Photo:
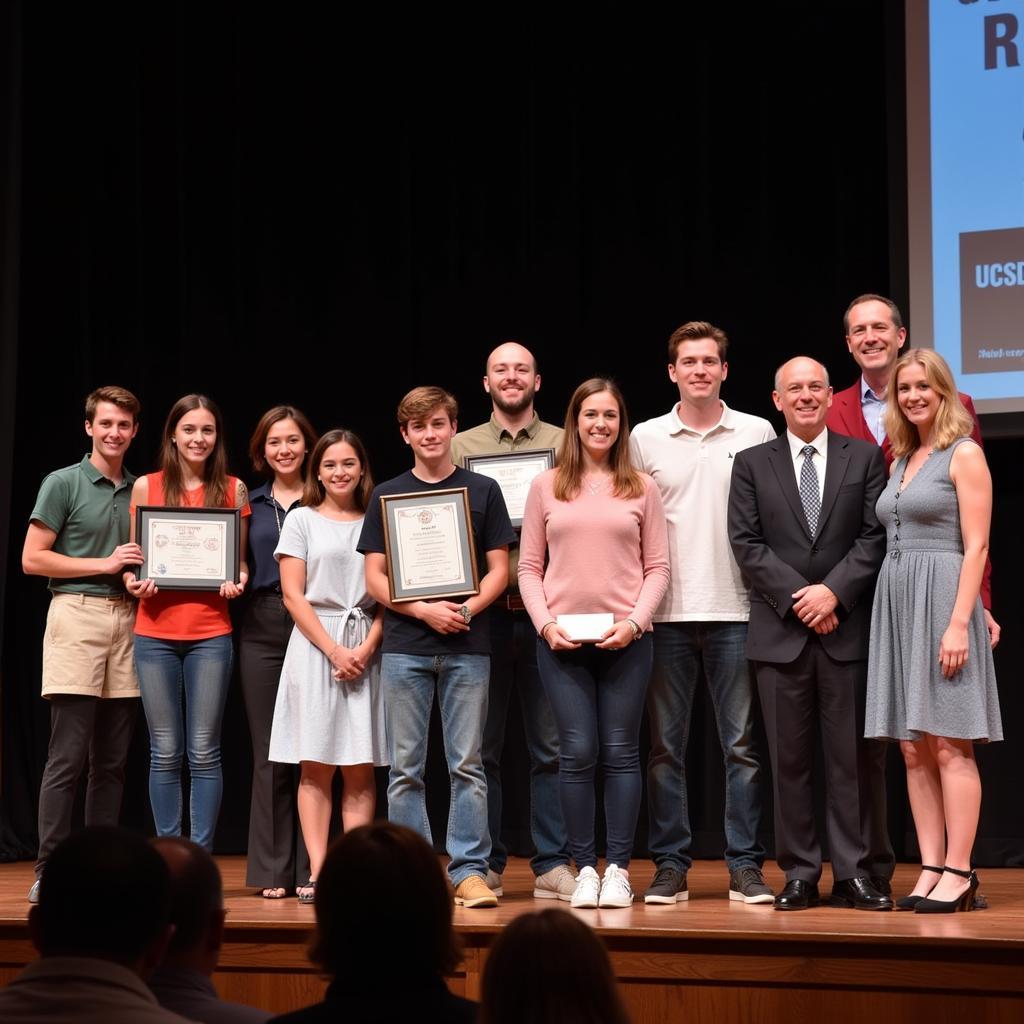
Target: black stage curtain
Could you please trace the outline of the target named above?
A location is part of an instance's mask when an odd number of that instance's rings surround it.
[[[99,383],[119,382],[140,394],[146,408],[129,463],[137,472],[152,468],[160,424],[173,399],[193,389],[211,393],[225,409],[235,470],[246,476],[245,439],[263,409],[282,400],[298,403],[322,430],[344,423],[366,438],[378,479],[408,465],[393,419],[397,398],[415,383],[439,382],[460,396],[466,427],[488,415],[480,381],[485,354],[500,338],[519,337],[538,354],[544,378],[539,411],[557,422],[573,385],[596,372],[613,373],[624,387],[634,420],[661,413],[673,402],[663,343],[682,320],[705,317],[726,327],[733,340],[725,399],[736,407],[774,417],[769,398],[773,366],[800,350],[824,358],[841,386],[855,376],[842,340],[841,313],[853,294],[898,289],[906,274],[892,245],[890,162],[899,159],[901,21],[882,0],[845,0],[831,4],[658,6],[605,2],[574,9],[533,3],[372,13],[349,7],[163,4],[26,5],[20,43],[22,144],[16,382],[5,378],[5,409],[14,418],[3,680],[5,798],[17,833],[30,843],[49,724],[39,690],[40,641],[47,597],[41,580],[22,578],[17,556],[33,497],[44,472],[82,457],[81,397]],[[1009,629],[999,655],[1008,743],[981,752],[987,789],[978,854],[983,864],[1020,861],[1024,826],[1011,751],[1024,711],[1010,671],[1021,655],[1019,631]],[[999,617],[1008,625],[1020,620],[1020,599],[1012,588],[1022,496],[1009,441],[990,445],[998,498],[994,543]],[[723,847],[721,766],[706,707],[695,717],[690,792],[699,855],[717,856]],[[223,852],[244,850],[250,752],[237,687],[224,724],[225,800],[217,842]],[[526,850],[525,754],[515,739],[508,754],[508,832],[518,850]],[[146,826],[146,741],[140,729],[126,797],[125,821]],[[893,830],[902,855],[911,856],[898,765],[893,764]]]

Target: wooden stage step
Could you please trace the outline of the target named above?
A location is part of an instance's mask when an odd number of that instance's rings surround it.
[[[981,912],[926,916],[909,913],[871,913],[825,907],[803,912],[779,913],[770,906],[747,906],[727,900],[728,874],[722,861],[698,861],[689,874],[690,900],[671,906],[646,906],[640,901],[629,909],[574,911],[603,937],[635,1024],[772,1021],[826,1021],[830,1024],[879,1020],[999,1024],[1024,1021],[1024,870],[988,868],[980,874],[990,908]],[[282,1012],[320,999],[325,982],[305,956],[313,926],[313,909],[292,899],[268,901],[244,886],[244,857],[217,858],[226,883],[227,941],[215,981],[224,997]],[[454,990],[476,999],[487,951],[496,934],[517,915],[555,905],[534,899],[528,861],[515,859],[504,876],[505,895],[497,909],[455,910],[455,924],[464,946],[464,963],[449,983]],[[0,985],[10,980],[35,955],[28,940],[26,895],[33,876],[30,863],[0,865]],[[631,876],[638,898],[654,873],[650,861],[633,861]],[[894,886],[896,894],[908,892],[917,874],[914,865],[899,865]],[[784,881],[771,862],[765,867],[766,880],[776,891]],[[827,868],[821,891],[826,897],[831,884]]]

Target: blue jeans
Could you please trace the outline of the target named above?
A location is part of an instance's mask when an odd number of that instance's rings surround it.
[[[182,813],[181,769],[183,756],[187,754],[191,784],[190,789],[191,839],[211,851],[223,790],[220,746],[221,724],[230,680],[233,652],[229,634],[196,641],[166,640],[136,635],[134,645],[134,657],[150,739],[151,756],[149,790],[157,834],[164,837],[181,835]]]
[[[492,649],[488,707],[483,740],[482,755],[487,784],[488,820],[491,843],[490,868],[501,875],[507,864],[508,850],[501,840],[502,807],[501,760],[505,737],[509,704],[513,688],[518,688],[526,744],[530,762],[530,824],[535,853],[531,860],[531,869],[538,876],[569,860],[568,841],[560,806],[558,773],[559,767],[558,736],[550,704],[542,686],[536,660],[536,632],[525,611],[515,612],[493,605],[489,611]]]
[[[707,680],[725,765],[726,787],[725,817],[726,859],[730,871],[749,866],[761,867],[765,850],[758,844],[757,833],[761,815],[760,759],[753,741],[753,684],[745,650],[747,622],[669,622],[654,625],[654,665],[648,697],[651,749],[648,767],[649,847],[655,863],[688,870],[692,863],[685,762],[695,690],[701,675]]]
[[[557,723],[560,748],[560,795],[572,855],[578,869],[598,864],[595,843],[595,775],[598,764],[603,770],[607,840],[606,860],[625,869],[630,863],[642,792],[642,781],[639,756],[639,731],[652,662],[652,640],[648,633],[620,651],[604,651],[589,643],[577,650],[553,652],[541,638],[536,639],[537,659],[541,677]]]
[[[451,792],[446,844],[450,860],[447,871],[454,886],[473,873],[485,877],[490,846],[487,824],[486,781],[480,752],[488,698],[489,656],[476,654],[444,655],[415,655],[388,653],[382,656],[381,673],[390,760],[388,820],[412,828],[431,843],[432,839],[426,806],[424,777],[430,717],[435,689],[438,697]]]

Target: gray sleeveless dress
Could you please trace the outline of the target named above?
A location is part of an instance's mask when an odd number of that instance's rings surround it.
[[[967,664],[952,679],[944,679],[939,661],[939,643],[948,625],[955,601],[963,555],[963,547],[956,492],[948,472],[955,447],[973,441],[962,437],[947,449],[933,452],[901,494],[899,490],[907,458],[898,461],[875,509],[887,532],[887,552],[877,583],[872,614],[865,724],[865,736],[919,741],[922,733],[980,741],[1002,740],[1002,730],[993,661],[980,597],[977,601],[968,628],[969,647]]]

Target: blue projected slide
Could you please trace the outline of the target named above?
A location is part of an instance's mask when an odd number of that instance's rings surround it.
[[[912,324],[917,344],[931,342],[950,364],[964,389],[976,399],[980,410],[990,412],[1024,410],[1024,0],[933,0],[926,4],[908,3],[908,72],[909,200],[911,239]],[[930,326],[930,339],[919,335],[917,323]],[[921,31],[926,32],[926,65],[923,59]],[[927,153],[912,154],[927,141]],[[927,113],[927,132],[919,120]],[[926,166],[931,180],[921,180]],[[928,224],[914,222],[927,215]]]

